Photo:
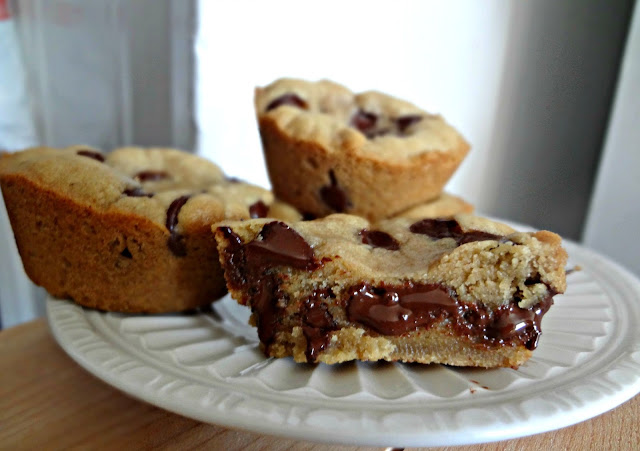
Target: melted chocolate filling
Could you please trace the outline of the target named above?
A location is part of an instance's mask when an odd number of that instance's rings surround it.
[[[250,218],[265,218],[268,214],[269,208],[261,199],[250,206],[249,209]]]
[[[137,174],[133,177],[142,182],[153,181],[157,181],[165,179],[169,177],[168,173],[164,171],[142,171]]]
[[[505,237],[481,231],[473,230],[464,232],[458,222],[454,219],[424,219],[415,223],[410,226],[410,231],[417,234],[423,234],[436,239],[453,238],[459,246],[460,245],[476,241],[494,240],[502,242],[508,242]]]
[[[77,155],[84,156],[90,158],[91,158],[100,162],[104,162],[105,160],[104,156],[100,153],[95,151],[89,150],[79,150],[78,152],[77,150]]]
[[[187,251],[184,241],[184,236],[176,233],[175,229],[178,223],[178,215],[181,209],[191,196],[185,195],[174,200],[170,205],[167,211],[166,222],[166,227],[170,233],[170,235],[167,243],[169,248],[174,255],[181,257],[186,256]]]
[[[351,206],[351,203],[346,193],[338,184],[337,179],[333,170],[329,170],[330,185],[323,186],[320,190],[320,197],[327,206],[336,212],[341,213]]]
[[[311,247],[297,232],[281,222],[270,222],[265,225],[257,238],[246,244],[228,227],[221,227],[217,229],[229,243],[223,252],[226,279],[229,285],[236,289],[248,284],[252,309],[257,315],[258,335],[267,352],[274,339],[281,311],[285,306],[286,298],[279,288],[280,280],[270,269],[277,266],[287,266],[311,271],[320,266]],[[322,315],[315,312],[320,303],[312,302],[306,304],[306,310],[311,311],[306,333],[309,333],[309,342],[314,342],[311,347],[324,348],[321,330],[315,333],[314,329],[324,329],[325,322],[322,321]],[[318,354],[310,349],[309,354]]]
[[[382,334],[389,335],[401,335],[420,327],[429,328],[432,323],[441,319],[443,315],[448,314],[453,316],[460,315],[459,306],[457,302],[450,292],[438,285],[426,285],[417,287],[409,283],[405,287],[375,288],[366,283],[348,289],[349,297],[347,304],[347,311],[349,320],[363,324]]]
[[[333,293],[328,289],[316,291],[305,301],[302,314],[302,328],[307,342],[306,355],[308,362],[316,362],[320,354],[328,347],[330,339],[330,332],[337,329],[338,327],[324,302],[325,298],[334,297]]]
[[[418,284],[406,283],[401,286],[391,286],[379,288],[364,283],[348,289],[347,313],[350,321],[363,324],[384,335],[401,335],[422,328],[427,328],[446,318],[458,333],[477,340],[479,344],[492,345],[504,344],[513,340],[520,340],[529,350],[536,349],[541,331],[540,324],[542,317],[548,310],[553,302],[552,298],[555,293],[551,289],[545,299],[527,310],[517,306],[517,298],[510,304],[493,309],[480,305],[464,303],[458,300],[454,291],[437,284]]]
[[[267,105],[266,111],[270,111],[282,105],[289,105],[297,107],[303,109],[308,109],[308,105],[305,101],[295,94],[291,93],[287,93],[275,99]]]
[[[248,282],[243,273],[249,270],[246,262],[246,257],[244,252],[243,243],[239,236],[234,233],[231,228],[225,226],[217,229],[228,243],[227,248],[223,251],[225,266],[225,276],[229,285],[234,289],[238,289]]]
[[[362,238],[362,242],[372,246],[394,251],[400,248],[398,241],[386,232],[374,230],[369,230],[363,229],[359,234]]]

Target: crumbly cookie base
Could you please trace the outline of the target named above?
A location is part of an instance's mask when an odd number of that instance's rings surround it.
[[[437,328],[416,331],[402,336],[377,336],[369,334],[365,329],[356,327],[346,327],[332,332],[328,347],[319,356],[318,361],[328,364],[335,364],[353,360],[372,361],[380,360],[422,363],[437,363],[455,366],[465,366],[490,368],[497,367],[506,367],[517,368],[531,357],[532,352],[523,345],[513,344],[490,346],[478,345],[465,336],[456,336],[447,331]],[[268,348],[268,356],[280,358],[292,356],[296,362],[307,362],[306,353],[307,341],[300,327],[294,327],[291,332],[281,332],[277,334],[275,342]]]

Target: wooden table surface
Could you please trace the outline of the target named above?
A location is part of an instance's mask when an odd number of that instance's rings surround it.
[[[131,398],[99,380],[76,364],[55,342],[44,319],[0,331],[0,449],[147,449],[151,448],[244,450],[249,449],[289,449],[320,450],[377,449],[325,445],[251,433],[198,422],[163,410]],[[568,428],[524,438],[482,445],[439,449],[474,450],[566,450],[640,449],[640,395],[613,410],[593,419]]]

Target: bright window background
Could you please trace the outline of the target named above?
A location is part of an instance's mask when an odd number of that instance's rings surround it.
[[[440,113],[472,143],[472,151],[445,189],[460,194],[482,207],[484,177],[491,177],[490,146],[495,119],[509,23],[510,4],[498,1],[477,2],[467,1],[450,3],[425,1],[382,2],[376,1],[326,1],[314,4],[294,1],[268,2],[218,2],[200,1],[196,45],[196,120],[198,124],[198,151],[221,165],[228,173],[265,186],[269,186],[253,109],[253,91],[256,85],[265,85],[283,76],[313,80],[328,78],[343,84],[355,91],[375,89],[408,100],[432,113]]]

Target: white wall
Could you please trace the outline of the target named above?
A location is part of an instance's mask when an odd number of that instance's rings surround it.
[[[548,228],[566,237],[579,240],[583,226],[606,130],[629,19],[633,2],[586,0],[578,1],[565,0],[559,1],[539,0],[534,2],[516,2],[511,20],[507,56],[503,69],[504,75],[499,98],[498,114],[489,153],[495,165],[493,175],[486,178],[483,207],[494,215],[509,218],[541,228]]]
[[[121,145],[170,146],[193,150],[192,95],[192,65],[194,1],[164,0],[16,0],[17,21],[28,76],[30,100],[32,104],[40,143],[60,147],[83,143],[109,150]]]
[[[329,0],[319,3],[291,1],[199,2],[198,32],[196,43],[196,111],[199,151],[219,163],[228,173],[268,186],[253,109],[253,90],[256,85],[265,85],[282,76],[310,79],[331,78],[356,91],[375,89],[409,100],[431,112],[438,112],[461,131],[473,145],[473,150],[448,187],[451,191],[463,193],[474,203],[481,202],[483,180],[475,175],[490,170],[487,152],[495,124],[497,104],[508,37],[511,4],[496,0],[485,2],[464,1],[452,2],[417,1],[344,1]]]
[[[602,159],[584,236],[584,243],[621,263],[640,276],[640,241],[636,238],[640,230],[640,34],[640,5],[636,5],[632,23],[626,46],[624,62],[620,74],[616,96]]]
[[[331,78],[357,91],[375,89],[409,100],[431,112],[438,112],[461,131],[472,144],[472,151],[445,189],[467,198],[483,213],[547,228],[577,240],[580,236],[607,121],[631,0],[614,2],[541,0],[536,2],[474,1],[328,1],[313,4],[288,0],[278,1],[213,2],[200,0],[196,46],[196,115],[199,151],[219,163],[229,173],[268,187],[253,109],[253,88],[283,76],[311,79]]]

